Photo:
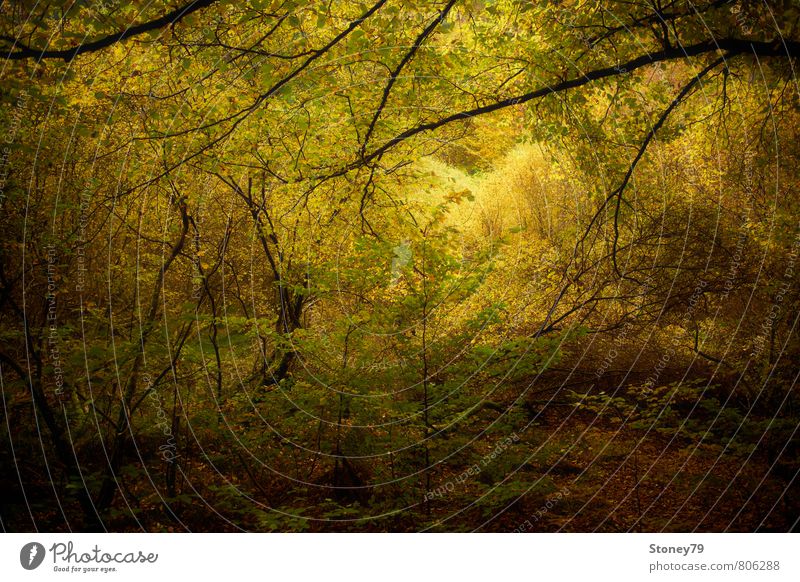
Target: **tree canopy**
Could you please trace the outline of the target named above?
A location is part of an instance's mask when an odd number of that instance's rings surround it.
[[[798,343],[800,229],[797,58],[800,54],[800,10],[793,1],[531,0],[344,1],[254,0],[20,2],[0,4],[3,152],[0,180],[0,373],[4,415],[0,515],[4,529],[343,531],[510,531],[523,529],[580,531],[789,530],[798,526]]]

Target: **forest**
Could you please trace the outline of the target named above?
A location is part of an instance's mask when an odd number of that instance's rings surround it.
[[[500,532],[784,532],[800,530],[800,330],[800,91],[796,74],[800,52],[800,6],[792,0],[49,0],[0,1],[0,148],[0,525],[3,531]]]

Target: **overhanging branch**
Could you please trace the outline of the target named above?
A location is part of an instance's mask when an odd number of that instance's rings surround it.
[[[438,120],[418,125],[402,132],[379,147],[342,169],[337,175],[340,175],[376,159],[398,144],[416,135],[438,129],[451,123],[491,113],[550,95],[585,85],[601,79],[622,75],[652,64],[718,52],[725,52],[727,58],[742,54],[749,53],[760,56],[779,56],[793,58],[800,56],[800,42],[779,40],[769,42],[730,38],[709,40],[691,45],[674,47],[641,55],[622,64],[593,70],[580,76],[536,89],[527,93],[449,115]]]
[[[13,43],[5,57],[8,60],[19,60],[32,58],[38,61],[46,59],[62,59],[66,62],[70,62],[80,54],[98,51],[123,40],[171,25],[175,24],[185,17],[216,2],[218,0],[194,0],[188,4],[151,21],[132,26],[122,31],[108,35],[97,40],[66,49],[58,50],[49,50],[27,47],[14,39],[10,39]]]

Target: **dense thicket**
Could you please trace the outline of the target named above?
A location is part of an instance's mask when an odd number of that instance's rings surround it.
[[[514,0],[311,2],[299,0],[75,2],[0,4],[3,142],[0,230],[0,377],[3,383],[0,516],[4,530],[323,530],[787,530],[797,526],[799,309],[800,239],[797,57],[800,52],[800,12],[792,2]]]

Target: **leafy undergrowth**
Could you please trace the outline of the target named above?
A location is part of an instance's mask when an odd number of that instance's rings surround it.
[[[171,517],[158,495],[129,493],[138,503],[132,510],[121,510],[112,517],[112,530],[187,531],[278,531],[301,532],[351,531],[617,532],[638,531],[790,531],[799,511],[792,499],[787,475],[780,475],[758,447],[739,447],[733,440],[709,433],[701,438],[684,427],[692,422],[681,422],[671,428],[598,413],[584,404],[573,407],[557,406],[543,408],[528,428],[478,447],[471,463],[447,463],[432,471],[430,494],[408,479],[333,496],[330,489],[311,482],[287,489],[284,481],[233,455],[183,462],[182,494],[166,501],[175,515]]]

